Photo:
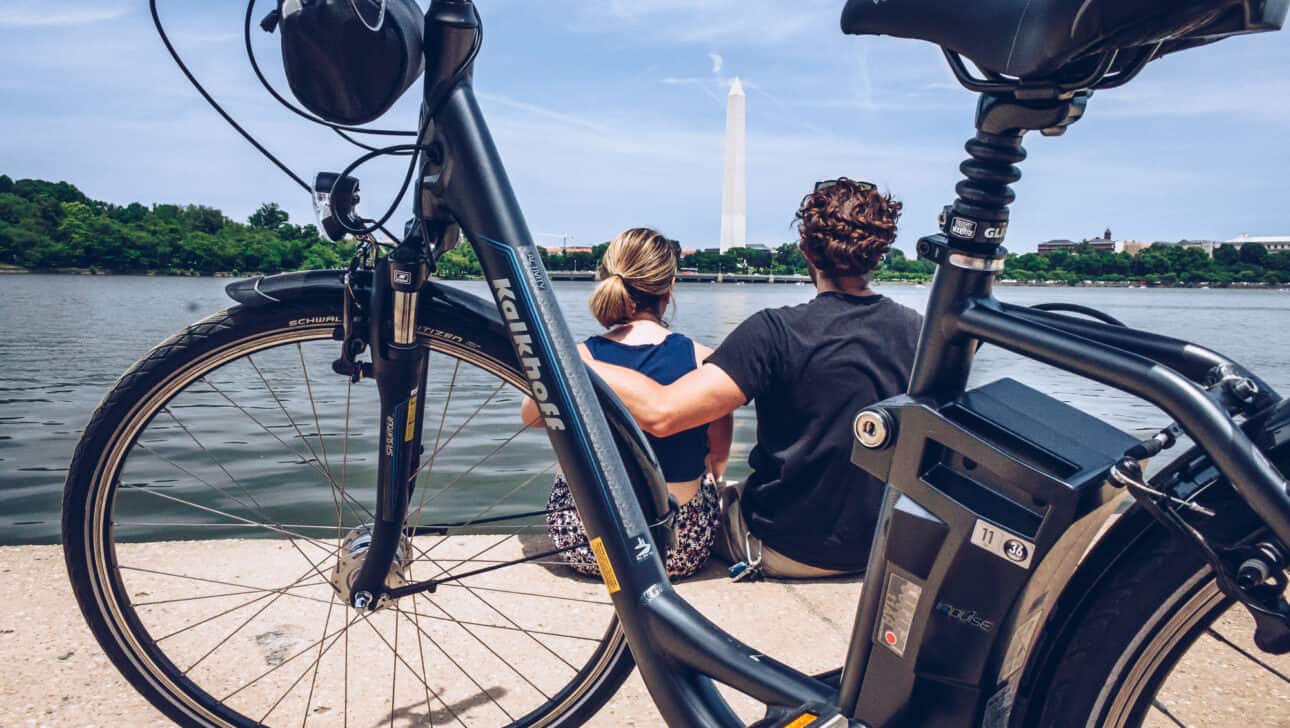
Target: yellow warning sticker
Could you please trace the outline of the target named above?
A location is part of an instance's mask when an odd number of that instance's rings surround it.
[[[620,586],[607,555],[602,539],[597,537],[590,540],[590,546],[592,550],[606,586],[610,594],[614,594],[620,590]]]
[[[417,396],[413,395],[408,402],[407,414],[404,435],[404,442],[411,442],[414,436],[415,418],[417,403]]]
[[[818,716],[812,713],[806,712],[785,725],[785,728],[804,728],[814,722]]]

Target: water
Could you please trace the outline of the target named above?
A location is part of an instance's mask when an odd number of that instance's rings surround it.
[[[151,347],[190,322],[230,304],[223,294],[224,279],[40,276],[0,276],[0,318],[6,335],[0,341],[0,544],[57,542],[61,492],[72,450],[89,415],[119,374]],[[1183,290],[1008,287],[999,290],[1000,298],[1022,305],[1057,300],[1095,306],[1134,326],[1193,340],[1215,348],[1250,366],[1281,392],[1290,391],[1290,293],[1259,290]],[[465,407],[488,401],[486,411],[464,427],[436,467],[469,481],[434,504],[440,518],[467,518],[534,477],[516,504],[540,507],[549,477],[549,452],[539,432],[523,433],[485,468],[469,469],[512,433],[517,398],[509,388],[487,401],[496,386],[483,378],[462,377],[446,423],[448,433],[467,420]],[[205,442],[212,437],[229,457],[278,433],[298,455],[310,446],[314,423],[302,383],[290,375],[299,364],[288,356],[277,362],[266,355],[263,367],[296,418],[262,408],[259,427],[209,393],[175,405],[175,421],[153,423],[145,440],[157,455],[152,462],[132,458],[127,480],[169,488],[185,472],[201,480],[212,479],[191,456],[184,425]],[[1018,379],[1132,432],[1149,432],[1166,421],[1153,407],[1094,384],[986,347],[972,378],[978,384],[1006,375]],[[673,314],[674,328],[712,346],[740,322],[759,308],[800,303],[814,295],[811,286],[683,284]],[[276,468],[304,468],[295,457],[270,457],[252,474],[235,473],[242,484],[271,483],[259,498],[287,510],[281,522],[292,522],[333,507],[329,491],[315,479],[275,477]],[[306,355],[320,413],[318,424],[335,459],[344,402],[343,386],[325,374],[334,344],[319,344]],[[351,419],[351,480],[360,481],[371,473],[372,458],[361,450],[375,441],[375,416],[370,405]],[[584,337],[598,330],[585,305],[591,283],[557,283],[557,293],[575,336]],[[137,498],[139,512],[148,511],[150,527],[139,526],[139,538],[180,536],[163,524],[182,510],[167,500]],[[731,475],[738,478],[756,430],[751,407],[738,412]],[[881,292],[921,311],[928,291],[923,286],[885,285]],[[258,384],[232,370],[213,380],[237,397],[253,394]],[[453,372],[444,366],[430,389],[441,392]],[[227,506],[238,498],[208,493],[206,503]],[[485,296],[483,283],[466,282],[454,285]]]

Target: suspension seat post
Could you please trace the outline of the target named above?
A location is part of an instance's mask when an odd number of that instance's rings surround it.
[[[1021,171],[1016,165],[1027,157],[1022,145],[1023,131],[1011,129],[1011,133],[999,134],[980,131],[964,145],[970,157],[959,165],[965,178],[956,185],[957,198],[951,207],[943,228],[952,247],[970,252],[991,255],[1001,246],[1006,234],[1010,214],[1009,206],[1015,199],[1015,193],[1010,186],[1021,178]]]
[[[938,265],[926,308],[925,321],[908,393],[944,401],[959,396],[966,384],[978,342],[960,332],[959,317],[968,307],[992,301],[993,280],[1002,269],[1007,253],[1003,246],[1015,194],[1011,186],[1022,178],[1018,164],[1028,156],[1021,143],[1026,132],[1038,130],[1049,136],[1058,135],[1082,116],[1088,96],[1087,92],[1019,97],[1014,91],[982,93],[976,112],[976,134],[964,144],[969,158],[959,165],[964,178],[956,185],[957,198],[942,212],[941,232],[918,240],[917,253]]]

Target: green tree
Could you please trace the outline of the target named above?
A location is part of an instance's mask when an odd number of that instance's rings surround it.
[[[321,239],[315,227],[287,225],[286,214],[274,205],[265,205],[257,219],[267,227],[243,225],[228,220],[218,209],[201,205],[156,205],[150,208],[134,202],[124,206],[89,199],[70,184],[2,177],[0,183],[6,191],[0,193],[0,261],[38,269],[72,267],[128,272],[149,271],[198,272],[271,272],[309,267],[336,267],[344,264],[353,253],[353,244],[335,245]]]
[[[1217,247],[1214,251],[1214,262],[1225,267],[1230,267],[1239,262],[1240,256],[1237,248],[1233,245],[1225,243]]]
[[[796,241],[779,245],[774,252],[774,262],[787,268],[792,272],[803,274],[807,272],[807,261],[801,250],[800,246]],[[893,249],[892,253],[903,258],[903,253],[897,249]]]
[[[1265,267],[1271,269],[1285,273],[1290,273],[1290,250],[1285,251],[1280,251],[1269,255],[1265,263]]]
[[[269,230],[275,230],[289,221],[289,214],[282,210],[277,203],[269,202],[261,205],[248,219],[248,223],[253,227]]]
[[[459,244],[458,246],[441,256],[437,264],[437,274],[440,278],[453,280],[482,277],[482,269],[477,258],[473,247],[468,244]]]
[[[1264,266],[1269,254],[1266,246],[1260,243],[1246,243],[1240,246],[1239,252],[1240,262],[1257,266]]]

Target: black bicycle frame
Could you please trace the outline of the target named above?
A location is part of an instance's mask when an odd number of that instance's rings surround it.
[[[892,404],[904,409],[889,452],[864,462],[888,477],[888,489],[840,687],[781,664],[730,637],[677,595],[666,576],[660,554],[540,258],[478,104],[469,73],[453,73],[471,58],[478,22],[471,0],[434,0],[426,19],[425,144],[415,203],[421,240],[444,249],[460,229],[474,247],[562,468],[637,665],[662,717],[670,725],[730,726],[743,724],[715,690],[714,679],[772,706],[830,705],[875,725],[917,719],[925,724],[969,725],[993,709],[986,699],[1019,643],[1023,659],[1035,636],[1016,601],[1049,553],[1058,553],[1076,520],[1100,512],[1107,500],[1105,457],[1132,440],[1068,408],[1052,410],[1105,445],[1097,452],[1068,455],[1035,446],[1025,453],[1005,454],[978,430],[990,424],[989,406],[965,399],[965,384],[978,343],[984,341],[1142,397],[1174,416],[1284,543],[1290,543],[1290,504],[1283,479],[1215,400],[1195,380],[1230,360],[1177,340],[1006,306],[991,297],[1009,201],[991,206],[961,187],[960,212],[997,231],[990,245],[958,240],[923,251],[941,264],[934,281],[909,396]],[[922,582],[930,597],[914,605],[919,625],[901,654],[874,646],[893,574]],[[421,413],[407,393],[425,385],[424,359],[394,359],[381,363],[393,384],[382,385],[384,417],[407,416],[407,429],[419,434]],[[933,641],[949,629],[930,622],[935,594],[957,594],[997,572],[998,593],[966,621],[966,604],[948,603],[943,611],[971,630],[938,647]],[[973,547],[981,519],[1025,542],[1027,571]],[[402,451],[381,474],[381,493],[394,493],[379,515],[399,524],[411,489],[390,486],[415,470],[415,456]],[[996,114],[984,106],[979,120],[987,143],[1016,150],[1028,125],[991,129]],[[940,546],[925,553],[907,553],[910,539],[892,535],[932,533]],[[367,587],[379,591],[388,558],[363,572]],[[394,287],[390,264],[377,269],[375,289]],[[940,437],[944,460],[928,459],[930,437]],[[1042,396],[1015,389],[993,392],[1001,398]],[[925,564],[922,577],[901,564]],[[994,466],[997,478],[979,475]]]

